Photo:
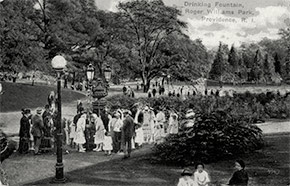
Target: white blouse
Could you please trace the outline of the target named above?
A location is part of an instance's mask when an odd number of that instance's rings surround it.
[[[201,173],[197,171],[194,173],[194,180],[199,184],[205,184],[205,186],[208,186],[207,182],[208,184],[210,181],[208,174],[206,171],[202,171]]]

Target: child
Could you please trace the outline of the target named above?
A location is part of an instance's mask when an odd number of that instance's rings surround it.
[[[197,186],[196,182],[193,181],[191,177],[194,174],[188,169],[184,169],[181,175],[182,177],[180,178],[177,186]]]
[[[204,165],[203,163],[200,163],[196,164],[196,172],[194,174],[194,179],[198,186],[208,186],[208,184],[210,181],[208,174],[205,170],[204,172]]]
[[[109,134],[109,132],[105,132],[103,147],[104,152],[105,150],[106,155],[111,155],[111,151],[113,150],[112,143],[112,139]]]

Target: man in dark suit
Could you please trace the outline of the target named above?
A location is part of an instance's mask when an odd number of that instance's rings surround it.
[[[132,115],[130,111],[129,110],[125,110],[123,114],[124,114],[124,119],[122,129],[122,148],[125,154],[125,157],[123,158],[129,158],[131,153],[132,147],[132,138],[134,133],[135,127],[134,121],[132,117],[130,116]]]
[[[22,154],[23,153],[28,153],[29,148],[30,130],[30,125],[29,118],[31,114],[31,111],[28,109],[23,109],[22,112],[23,116],[20,121],[20,125],[19,138],[20,136],[18,152]]]
[[[40,154],[39,149],[43,135],[44,124],[43,121],[41,114],[42,114],[42,109],[40,108],[39,107],[36,111],[37,114],[33,116],[31,120],[32,122],[32,130],[31,132],[34,138],[34,142],[35,148],[34,146],[35,152],[34,150],[35,155],[39,155]]]

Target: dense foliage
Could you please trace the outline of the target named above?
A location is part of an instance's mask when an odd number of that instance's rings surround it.
[[[191,164],[197,161],[207,162],[211,162],[251,152],[262,147],[263,143],[262,132],[257,126],[250,124],[246,121],[236,116],[232,116],[224,111],[215,111],[209,114],[201,114],[197,116],[195,124],[192,128],[187,129],[175,135],[170,135],[164,139],[166,140],[159,144],[155,145],[153,149],[154,153],[154,160],[160,162],[186,165]]]
[[[192,41],[183,31],[187,24],[179,19],[180,13],[176,8],[167,6],[160,0],[138,0],[118,3],[118,12],[103,11],[97,8],[94,0],[48,0],[44,1],[26,0],[5,0],[0,2],[0,70],[20,72],[34,70],[49,72],[52,70],[49,62],[55,55],[60,54],[64,55],[68,62],[68,71],[77,76],[81,74],[85,79],[83,71],[88,64],[92,63],[96,70],[96,75],[102,77],[104,67],[109,64],[112,68],[114,82],[124,78],[139,78],[143,80],[145,90],[149,88],[150,81],[156,77],[165,76],[168,72],[178,78],[186,78],[191,79],[200,76],[200,70],[206,74],[209,66],[207,55],[207,50],[201,41]],[[186,69],[193,73],[180,74],[181,68]]]
[[[131,108],[134,103],[139,102],[143,103],[144,105],[148,105],[154,108],[163,107],[169,110],[175,110],[179,114],[179,118],[183,118],[184,114],[189,108],[193,109],[197,113],[203,113],[208,114],[213,112],[217,110],[224,111],[228,113],[234,117],[239,117],[243,120],[249,123],[253,123],[262,122],[269,118],[284,119],[290,117],[290,96],[282,96],[275,93],[267,92],[269,93],[254,94],[249,92],[245,92],[247,93],[236,94],[232,97],[228,96],[221,97],[211,96],[191,96],[185,100],[181,98],[174,97],[146,98],[140,98],[136,99],[121,95],[118,95],[107,98],[108,103],[113,109],[118,108]]]
[[[130,108],[134,103],[139,102],[149,105],[154,108],[164,107],[170,110],[174,110],[178,113],[180,124],[184,118],[184,114],[190,107],[197,113],[196,122],[193,128],[182,131],[175,135],[166,136],[165,141],[153,147],[154,155],[153,160],[158,162],[182,164],[190,164],[196,161],[212,162],[226,158],[233,157],[259,149],[263,145],[262,132],[254,123],[263,121],[267,118],[284,118],[289,117],[290,106],[289,102],[290,98],[283,97],[272,93],[262,94],[252,94],[247,92],[243,94],[236,94],[232,97],[227,96],[223,97],[207,96],[203,97],[199,96],[194,96],[184,100],[180,98],[171,97],[149,98],[142,98],[136,99],[123,96],[116,96],[107,99],[112,109],[123,108]]]
[[[104,11],[97,8],[94,0],[47,0],[43,1],[27,0],[5,0],[0,2],[0,71],[24,71],[39,70],[47,72],[51,71],[50,62],[51,58],[60,53],[64,55],[68,61],[68,70],[74,73],[78,72],[84,78],[83,70],[89,63],[93,63],[97,71],[96,75],[103,76],[103,67],[108,64],[112,66],[114,83],[123,78],[139,78],[143,80],[144,88],[148,89],[151,80],[157,77],[169,75],[173,78],[181,80],[190,80],[201,76],[219,80],[241,82],[245,81],[266,82],[274,82],[280,79],[287,80],[290,76],[289,49],[289,27],[281,30],[281,38],[276,40],[264,39],[257,43],[243,44],[238,47],[232,46],[230,50],[228,46],[221,43],[219,49],[210,51],[205,47],[200,39],[192,41],[186,33],[186,23],[180,19],[181,13],[175,8],[165,5],[162,0],[137,0],[119,3],[116,12]]]
[[[185,100],[177,97],[143,98],[136,99],[123,96],[116,96],[107,99],[112,109],[123,108],[131,108],[134,103],[139,102],[149,105],[154,108],[164,107],[168,110],[174,110],[178,113],[180,123],[183,122],[185,112],[191,107],[197,113],[196,122],[193,128],[182,131],[175,135],[167,136],[162,143],[155,145],[153,149],[154,153],[154,162],[184,164],[191,164],[196,161],[211,162],[238,156],[242,154],[251,152],[260,148],[263,146],[262,131],[253,123],[262,122],[269,118],[277,118],[284,119],[290,117],[290,99],[287,95],[283,96],[272,92],[257,94],[247,92],[242,94],[236,94],[232,97],[228,96],[223,97],[207,96],[192,96]]]

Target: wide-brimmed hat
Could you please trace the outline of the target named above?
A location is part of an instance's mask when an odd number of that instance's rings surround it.
[[[98,115],[94,113],[91,115],[94,119],[97,119],[98,117]]]
[[[240,164],[240,165],[244,170],[245,166],[245,162],[242,160],[240,159],[235,161]]]
[[[193,174],[193,173],[190,169],[186,168],[185,168],[181,174],[181,176],[192,176]]]
[[[41,114],[42,112],[42,108],[37,108],[36,111],[37,114]]]
[[[129,110],[124,110],[123,113],[126,114],[132,115],[132,112]]]
[[[115,116],[121,116],[121,113],[118,111],[116,111],[112,114]]]
[[[172,118],[174,118],[178,119],[178,115],[176,113],[172,113],[174,114],[171,114]]]
[[[149,107],[147,106],[145,106],[144,109],[145,111],[149,111]]]
[[[27,108],[23,109],[22,110],[22,114],[30,114],[31,112],[31,110]]]
[[[186,113],[185,117],[188,118],[196,116],[195,115],[195,111],[194,113],[193,109],[189,109]]]

